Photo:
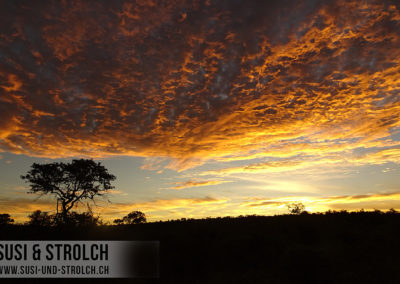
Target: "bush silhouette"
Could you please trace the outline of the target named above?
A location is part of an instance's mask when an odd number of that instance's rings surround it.
[[[304,214],[306,212],[305,209],[305,205],[300,202],[297,202],[289,204],[287,206],[290,213],[296,215]]]
[[[90,226],[93,227],[102,224],[100,217],[95,217],[91,211],[81,213],[75,212],[68,212],[66,216],[61,213],[52,214],[48,214],[48,212],[43,212],[39,210],[35,210],[32,214],[28,216],[29,220],[25,225],[45,227],[58,226],[86,227]]]
[[[58,213],[53,215],[52,218],[53,222],[52,223],[56,226],[63,226],[84,227],[92,227],[103,224],[102,223],[99,217],[95,217],[92,212],[85,212],[81,213],[75,212],[68,212],[68,213],[65,217],[64,214]]]
[[[14,219],[11,218],[9,214],[3,213],[5,214],[0,214],[0,225],[9,225],[13,223],[14,223]]]
[[[32,213],[32,214],[28,216],[29,220],[27,223],[27,225],[38,226],[42,226],[47,227],[52,225],[53,224],[53,220],[52,215],[49,215],[48,212],[42,212],[41,210],[37,210]]]
[[[134,211],[130,213],[122,219],[115,219],[113,222],[116,224],[133,224],[146,223],[147,221],[144,213],[140,211]]]

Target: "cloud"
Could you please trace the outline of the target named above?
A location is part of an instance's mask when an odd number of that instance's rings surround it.
[[[9,213],[13,219],[17,222],[26,221],[29,214],[36,210],[40,210],[44,212],[48,212],[55,213],[56,209],[56,205],[55,201],[43,198],[34,200],[27,198],[16,198],[0,197],[0,203],[1,213]]]
[[[222,203],[226,201],[222,199],[218,199],[208,196],[204,197],[194,198],[168,199],[160,199],[153,201],[146,202],[140,203],[125,203],[127,204],[121,203],[117,204],[118,207],[122,208],[125,206],[129,207],[134,206],[138,208],[149,209],[170,209],[184,206],[201,204]]]
[[[372,194],[352,195],[334,196],[325,198],[326,202],[335,202],[339,201],[353,203],[353,202],[377,200],[383,200],[392,198],[393,199],[399,199],[400,197],[400,192],[398,191],[394,191],[396,192],[376,193]]]
[[[182,215],[182,217],[190,215],[201,216],[202,212],[219,208],[223,208],[228,199],[210,197],[209,195],[204,197],[181,198],[159,199],[143,202],[125,202],[127,203],[116,202],[108,203],[106,207],[101,204],[95,210],[100,214],[104,220],[112,220],[118,217],[122,217],[133,211],[139,210],[145,213],[150,221],[154,221],[170,219],[175,219]]]
[[[290,157],[289,153],[321,155],[335,149],[341,156],[356,157],[355,150],[366,145],[372,149],[383,140],[399,146],[391,133],[400,126],[399,74],[400,68],[400,14],[398,1],[355,1],[235,1],[231,2],[191,1],[138,1],[96,2],[74,1],[72,5],[62,2],[44,1],[39,4],[16,2],[1,2],[0,7],[0,150],[36,156],[49,157],[134,155],[145,157],[167,157],[171,159],[167,168],[182,170],[197,166],[211,160],[233,160],[255,155],[266,157],[270,153],[283,157]],[[383,163],[395,154],[371,156],[370,163]],[[150,161],[144,168],[152,169],[161,165]],[[287,166],[296,166],[295,160],[286,162]]]
[[[369,210],[377,209],[386,210],[390,208],[400,208],[400,191],[395,191],[393,192],[374,193],[358,195],[348,195],[325,197],[301,196],[294,196],[278,198],[257,198],[257,197],[249,199],[241,203],[241,207],[260,208],[268,208],[277,210],[284,213],[287,205],[296,202],[301,202],[306,206],[306,210],[313,212],[331,210],[329,209],[338,210],[358,210],[362,208]]]
[[[293,159],[294,160],[273,161],[260,163],[256,163],[250,164],[243,166],[226,168],[218,170],[206,171],[200,174],[204,175],[228,175],[240,173],[256,173],[277,172],[281,172],[286,171],[293,170],[304,167],[305,162],[301,161],[297,161]],[[307,167],[311,166],[311,163],[308,161],[306,164]]]
[[[110,189],[112,190],[108,190],[107,193],[113,195],[118,195],[127,196],[128,194],[122,191],[118,190]]]
[[[277,206],[275,205],[280,205],[285,204],[285,202],[273,201],[265,201],[258,203],[252,203],[247,205],[250,207],[267,206],[273,205]]]
[[[157,157],[147,157],[144,162],[142,166],[141,165],[141,169],[146,170],[159,170],[162,166],[162,161],[163,163],[166,159],[165,158]]]
[[[181,182],[175,182],[176,186],[170,187],[173,189],[182,189],[186,188],[197,187],[213,185],[221,184],[229,182],[230,181],[216,180],[200,181],[196,181],[190,180],[189,181]]]
[[[249,163],[242,166],[232,167],[228,167],[216,170],[208,170],[200,173],[201,176],[230,176],[238,174],[258,174],[296,172],[305,174],[310,171],[315,172],[331,172],[332,169],[337,171],[371,164],[378,165],[389,162],[400,163],[400,150],[396,144],[396,148],[390,147],[392,142],[385,147],[381,148],[375,147],[373,149],[363,148],[363,153],[357,153],[358,148],[353,149],[348,145],[334,145],[329,148],[319,148],[312,146],[301,147],[299,152],[299,146],[293,146],[294,149],[286,148],[287,151],[280,158],[278,153],[275,157],[272,152],[266,153],[260,153],[254,156],[247,157],[247,159],[255,158],[272,159],[280,159],[254,163]],[[380,143],[368,145],[372,145],[378,146]],[[241,160],[240,156],[237,160]]]

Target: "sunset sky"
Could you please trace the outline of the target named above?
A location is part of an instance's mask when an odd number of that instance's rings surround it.
[[[94,210],[107,220],[121,217],[134,210],[144,211],[150,221],[182,218],[255,214],[269,215],[287,213],[286,203],[301,201],[309,211],[400,208],[400,1],[251,1],[247,0],[203,1],[0,1],[0,213],[9,213],[16,221],[23,221],[34,209],[55,212],[55,200],[26,193],[29,188],[20,178],[34,162],[43,163],[93,157],[118,177],[109,196],[111,204],[99,198]]]

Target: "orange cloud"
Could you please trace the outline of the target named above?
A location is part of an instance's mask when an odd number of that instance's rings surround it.
[[[115,3],[75,1],[72,6],[62,2],[47,2],[39,7],[28,3],[2,4],[0,11],[4,24],[1,28],[0,59],[0,150],[44,157],[61,157],[80,156],[101,157],[119,155],[171,158],[167,168],[181,171],[212,160],[232,161],[254,157],[266,159],[272,157],[287,158],[286,165],[278,166],[279,162],[265,162],[269,169],[301,166],[296,155],[310,155],[313,163],[319,156],[334,155],[340,160],[360,161],[356,149],[364,147],[381,154],[369,154],[368,161],[374,163],[397,160],[396,153],[382,153],[381,144],[399,147],[399,142],[391,136],[400,126],[400,73],[400,15],[397,3],[368,0],[361,4],[357,1],[310,2],[301,1],[292,6],[274,2],[256,3],[251,1],[205,3],[201,1],[179,1],[172,3],[153,1],[134,3],[127,1]],[[161,164],[150,161],[143,168],[159,169]]]
[[[29,214],[36,210],[40,210],[44,212],[48,212],[55,213],[56,209],[56,204],[54,201],[47,199],[42,199],[34,200],[26,198],[9,198],[1,197],[0,199],[1,213],[9,213],[16,222],[26,221]]]
[[[313,212],[320,212],[333,209],[334,210],[359,210],[363,208],[367,210],[375,210],[373,209],[387,210],[391,208],[400,208],[400,192],[395,192],[379,193],[375,193],[359,195],[349,195],[326,197],[317,197],[297,196],[277,198],[252,198],[246,201],[242,202],[241,207],[260,208],[259,210],[264,210],[261,208],[270,208],[270,210],[276,210],[276,212],[287,212],[287,205],[296,202],[301,202],[306,206],[306,210]]]
[[[9,74],[8,77],[8,82],[1,87],[7,92],[12,92],[16,91],[20,89],[22,85],[22,82],[18,80],[16,76],[13,74]]]
[[[217,208],[223,208],[225,203],[227,202],[227,199],[222,199],[205,196],[207,197],[166,199],[160,199],[152,201],[143,202],[121,203],[110,203],[105,206],[105,204],[101,204],[94,210],[101,215],[104,220],[109,221],[124,216],[132,211],[138,210],[143,212],[147,215],[149,220],[152,221],[171,219],[178,218],[181,214],[185,215],[186,214],[201,216],[201,213],[205,210],[211,210]]]
[[[179,189],[195,187],[205,186],[221,184],[229,182],[229,181],[218,180],[200,181],[196,181],[188,180],[190,181],[182,182],[178,182],[174,183],[178,185],[175,186],[171,188],[174,189]]]

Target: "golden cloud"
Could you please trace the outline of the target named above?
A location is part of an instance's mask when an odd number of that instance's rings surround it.
[[[179,189],[195,187],[207,186],[212,185],[216,185],[226,183],[230,181],[218,180],[199,181],[188,180],[190,181],[180,182],[173,183],[177,185],[170,188],[175,189]]]
[[[400,192],[396,191],[394,192],[376,193],[357,195],[349,195],[325,197],[296,196],[277,198],[252,198],[246,201],[242,202],[241,206],[251,208],[268,208],[277,210],[279,212],[283,212],[288,210],[286,206],[294,202],[301,202],[306,206],[306,210],[313,212],[319,212],[332,209],[335,210],[359,210],[363,208],[367,210],[372,210],[376,209],[385,210],[392,208],[396,209],[400,208]]]
[[[289,161],[264,164],[270,169],[299,167],[303,162],[292,156],[310,154],[312,162],[320,155],[334,154],[339,160],[361,161],[356,149],[367,147],[372,153],[362,158],[364,162],[379,163],[398,160],[396,149],[375,149],[383,144],[398,148],[400,143],[391,136],[400,125],[400,35],[399,2],[368,0],[361,4],[357,1],[310,2],[302,1],[289,5],[274,1],[263,2],[243,1],[229,3],[196,1],[151,1],[132,3],[128,1],[89,3],[75,0],[73,6],[63,2],[45,2],[41,4],[5,2],[1,4],[0,81],[0,150],[44,157],[88,156],[97,157],[124,155],[171,158],[168,168],[182,170],[199,165],[209,160],[230,161],[252,157],[288,157]],[[252,165],[246,170],[256,170],[264,165]]]
[[[17,222],[27,221],[28,215],[36,210],[40,210],[44,212],[48,212],[55,213],[56,209],[56,205],[55,202],[47,199],[42,199],[34,200],[27,198],[13,198],[1,197],[0,200],[1,213],[9,213],[13,219]]]

